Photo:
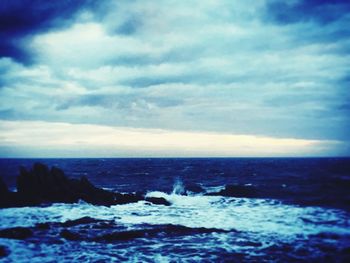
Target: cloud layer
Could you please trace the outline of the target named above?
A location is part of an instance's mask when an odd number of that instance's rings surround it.
[[[3,1],[0,5],[0,37],[5,40],[0,45],[0,119],[11,121],[37,121],[152,129],[160,129],[170,131],[216,133],[323,141],[338,141],[339,151],[332,149],[328,153],[334,155],[349,155],[350,89],[350,31],[348,27],[350,20],[350,3],[346,1],[298,1],[255,0],[241,1],[49,1],[17,1]],[[322,154],[327,155],[326,147]]]

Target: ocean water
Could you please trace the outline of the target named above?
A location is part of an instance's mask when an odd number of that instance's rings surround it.
[[[120,192],[143,192],[152,197],[163,197],[172,204],[168,206],[151,204],[145,201],[108,207],[91,205],[84,202],[73,204],[55,204],[37,207],[29,207],[0,209],[0,229],[15,227],[31,227],[37,233],[34,238],[19,240],[0,238],[0,244],[8,249],[9,253],[6,257],[0,258],[2,262],[348,262],[350,257],[350,159],[322,158],[291,159],[275,158],[240,158],[224,159],[209,159],[4,159],[0,160],[1,176],[10,188],[14,189],[19,164],[30,168],[37,161],[62,168],[69,177],[87,176],[96,186]],[[256,198],[249,198],[206,195],[220,190],[229,184],[236,184],[254,187],[259,193]],[[53,225],[88,216],[100,221],[74,226],[68,230],[87,238],[77,240],[68,240],[59,235],[63,225]],[[52,224],[50,230],[38,230],[36,225],[47,222]],[[193,185],[200,186],[203,190],[194,192],[186,191]]]

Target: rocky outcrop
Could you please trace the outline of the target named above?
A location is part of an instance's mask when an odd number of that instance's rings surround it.
[[[49,222],[37,224],[32,227],[17,227],[0,230],[0,238],[17,239],[24,239],[31,242],[42,242],[55,243],[62,239],[73,241],[98,242],[110,243],[111,242],[125,241],[140,238],[150,238],[169,237],[190,236],[198,234],[237,232],[233,230],[228,231],[216,228],[188,227],[180,225],[165,224],[163,225],[150,225],[146,224],[136,225],[135,228],[130,229],[130,227],[120,225],[113,220],[105,220],[88,217],[84,217],[73,220],[69,220],[65,222]]]
[[[0,258],[2,258],[8,256],[10,252],[8,248],[4,246],[0,245]]]
[[[206,192],[205,191],[200,185],[194,183],[186,185],[185,190],[186,188],[186,193],[187,195],[192,193],[196,193],[195,194]]]
[[[0,230],[0,236],[1,238],[18,239],[26,239],[32,236],[33,232],[28,228],[22,227],[13,227],[15,228],[11,228]]]
[[[172,204],[171,203],[165,199],[161,197],[147,197],[146,196],[145,201],[155,204],[160,205],[164,205],[168,206]]]
[[[9,192],[5,184],[0,179],[0,207],[32,206],[47,203],[73,203],[82,200],[91,204],[108,206],[120,204],[124,204],[136,202],[143,200],[156,204],[163,205],[171,205],[168,201],[163,198],[145,198],[145,196],[139,193],[131,193],[125,194],[109,191],[96,187],[85,177],[78,179],[72,179],[67,177],[61,169],[54,167],[50,170],[46,165],[39,163],[35,163],[32,169],[28,171],[23,167],[20,167],[20,174],[17,178],[17,193]]]
[[[209,193],[205,195],[216,196],[236,197],[242,197],[251,198],[258,197],[258,192],[256,188],[252,186],[246,185],[226,185],[224,189],[218,192],[210,193]]]

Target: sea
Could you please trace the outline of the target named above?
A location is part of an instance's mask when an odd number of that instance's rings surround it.
[[[69,178],[87,177],[95,186],[122,193],[142,192],[151,197],[162,197],[171,202],[170,206],[154,204],[144,201],[108,207],[91,205],[82,201],[71,204],[58,203],[31,207],[7,208],[0,209],[0,229],[19,227],[51,226],[50,230],[46,230],[36,237],[23,240],[0,238],[0,246],[6,247],[7,255],[0,258],[0,262],[203,262],[350,262],[350,158],[106,158],[75,159],[0,159],[0,175],[11,190],[16,191],[16,178],[19,173],[19,165],[29,168],[36,162],[61,168]],[[254,197],[240,197],[217,195],[228,185],[240,185],[256,189],[258,195]],[[97,220],[78,225],[71,224],[70,233],[77,233],[87,239],[63,238],[62,229],[55,231],[65,223],[84,217],[88,217]],[[110,238],[99,239],[102,233]]]

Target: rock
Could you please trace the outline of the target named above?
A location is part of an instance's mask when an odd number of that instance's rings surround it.
[[[204,190],[200,185],[196,184],[188,184],[190,185],[186,185],[185,190],[186,188],[186,192],[187,194],[192,193],[203,193],[204,191]]]
[[[8,256],[9,254],[10,253],[8,248],[4,246],[0,245],[0,258]]]
[[[60,168],[52,167],[51,171],[46,165],[39,163],[35,163],[32,169],[28,171],[23,167],[20,167],[20,174],[17,178],[17,193],[9,192],[5,184],[0,179],[0,207],[31,206],[39,205],[45,203],[73,203],[82,200],[91,204],[109,206],[137,202],[145,199],[144,195],[139,193],[133,194],[128,194],[116,193],[96,187],[85,177],[78,179],[69,179]],[[166,200],[158,199],[149,199],[149,201],[155,204],[170,205]]]
[[[198,234],[203,234],[216,232],[217,233],[227,233],[227,231],[219,229],[211,228],[193,228],[177,225],[166,224],[164,225],[145,225],[143,229],[130,230],[122,231],[113,231],[115,232],[100,235],[91,239],[92,241],[101,242],[106,242],[125,241],[138,238],[150,238],[165,237],[182,236]]]
[[[5,196],[9,193],[8,189],[6,185],[3,181],[1,177],[0,178],[0,197]]]
[[[20,168],[20,174],[17,180],[17,187],[18,193],[23,199],[33,205],[48,202],[50,203],[55,202],[71,203],[76,202],[80,199],[92,204],[99,205],[105,205],[109,206],[115,204],[115,197],[114,193],[95,187],[85,176],[80,179],[70,179],[66,177],[63,171],[53,166],[50,171],[47,166],[36,162],[33,167],[29,172],[23,167]]]
[[[125,194],[115,193],[115,204],[124,204],[137,202],[145,199],[144,198],[144,197],[138,194]]]
[[[240,185],[226,185],[224,189],[218,192],[212,193],[208,193],[207,195],[221,196],[234,197],[244,197],[251,198],[258,197],[257,190],[256,188],[252,186]]]
[[[341,250],[342,254],[349,256],[350,256],[350,247],[345,247],[347,248],[344,248]]]
[[[169,206],[172,204],[164,198],[160,197],[147,197],[146,196],[145,201],[158,205],[162,205]]]
[[[143,230],[131,230],[129,231],[121,231],[105,234],[96,237],[92,240],[99,242],[109,242],[120,241],[124,241],[132,239],[139,238],[147,237],[147,232],[146,232]]]
[[[31,171],[27,172],[23,167],[21,170],[21,174],[18,178],[17,183],[17,189],[19,193],[23,195],[26,199],[33,200],[40,203],[47,202],[58,202],[71,203],[76,202],[80,199],[78,195],[69,179],[64,175],[63,171],[59,169],[54,167],[49,171],[48,167],[40,163],[36,163]]]
[[[6,185],[3,181],[1,177],[0,178],[0,207],[6,207],[11,206],[11,195]]]
[[[42,230],[46,230],[50,229],[50,224],[46,222],[44,223],[38,223],[35,225],[37,229]]]
[[[68,240],[75,241],[82,240],[82,236],[79,234],[65,229],[60,232],[60,236]]]
[[[33,233],[29,228],[21,227],[13,227],[15,228],[11,228],[0,230],[0,237],[4,238],[17,239],[26,239],[32,236],[33,234]]]

